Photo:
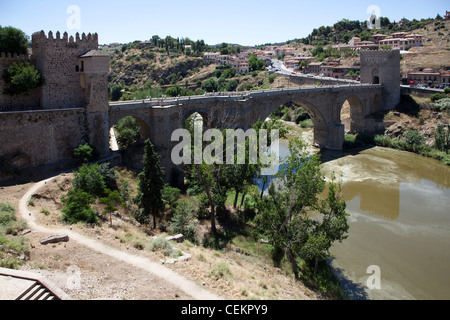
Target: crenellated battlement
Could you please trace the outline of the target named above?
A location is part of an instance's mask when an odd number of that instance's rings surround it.
[[[69,36],[67,32],[64,32],[61,38],[61,34],[58,30],[54,35],[52,31],[49,31],[47,36],[43,30],[39,32],[35,32],[32,36],[32,40],[33,44],[46,43],[52,42],[59,44],[86,44],[98,46],[98,34],[96,33],[93,34],[89,33],[87,35],[84,33],[81,35],[77,32],[75,36]]]
[[[0,66],[6,66],[12,63],[17,62],[25,62],[34,63],[35,60],[33,56],[29,55],[17,55],[15,52],[14,54],[8,53],[2,53],[4,52],[0,53]]]

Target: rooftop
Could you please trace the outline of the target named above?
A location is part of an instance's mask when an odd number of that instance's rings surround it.
[[[93,57],[109,57],[109,55],[99,50],[92,50],[80,56],[80,58]]]

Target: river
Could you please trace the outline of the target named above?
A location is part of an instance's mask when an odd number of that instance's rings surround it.
[[[343,189],[343,197],[346,202],[350,228],[348,238],[341,243],[336,243],[331,251],[334,257],[330,262],[337,274],[348,297],[352,299],[370,299],[381,300],[400,299],[404,300],[415,299],[450,299],[450,168],[436,160],[427,158],[411,153],[384,148],[375,147],[353,153],[326,152],[323,157],[322,171],[328,178],[333,171],[342,173]],[[303,130],[296,127],[291,136],[302,136],[303,140],[311,144],[313,136],[312,130]],[[282,140],[280,144],[280,156],[288,155],[288,141]],[[380,280],[379,287],[372,287],[374,276]],[[368,270],[372,265],[377,267]]]

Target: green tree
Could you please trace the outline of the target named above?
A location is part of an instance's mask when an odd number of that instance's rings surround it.
[[[14,53],[20,55],[27,54],[28,42],[28,36],[21,30],[10,26],[6,27],[0,27],[0,53]]]
[[[179,86],[178,85],[176,86],[167,88],[165,92],[165,96],[166,95],[170,97],[176,97],[182,95],[183,91],[183,89]]]
[[[100,198],[99,202],[105,205],[104,209],[103,214],[109,214],[110,221],[110,225],[112,228],[112,213],[116,211],[117,211],[118,207],[119,206],[123,204],[123,199],[122,199],[118,190],[112,191],[108,189],[107,188],[104,192],[106,195],[106,197]]]
[[[74,149],[74,156],[76,160],[80,163],[85,163],[97,160],[98,158],[98,153],[95,148],[91,146],[87,143],[81,145]]]
[[[68,192],[67,197],[63,198],[62,201],[65,207],[63,208],[62,213],[63,221],[70,224],[73,224],[78,222],[95,223],[99,220],[94,209],[90,206],[94,201],[94,197],[79,188],[78,190],[71,190]]]
[[[258,59],[254,54],[249,54],[249,60],[250,70],[253,71],[262,70],[264,67],[264,62],[262,59]]]
[[[198,223],[196,217],[194,204],[185,199],[180,201],[180,202],[176,209],[172,218],[170,227],[173,234],[183,234],[185,238],[194,243],[197,243],[196,230]]]
[[[160,166],[160,159],[158,155],[154,150],[154,146],[148,138],[145,142],[143,163],[144,169],[139,175],[139,182],[138,193],[136,197],[136,202],[142,211],[138,218],[141,222],[145,222],[149,221],[149,215],[153,216],[153,228],[156,228],[156,218],[161,215],[164,209],[164,203],[162,197],[162,191],[165,185],[164,182],[164,173]]]
[[[331,181],[328,185],[328,197],[324,200],[321,201],[320,208],[321,218],[317,220],[312,220],[308,232],[308,238],[302,250],[301,255],[308,261],[314,261],[314,276],[316,276],[319,262],[326,259],[331,256],[329,251],[334,242],[338,241],[341,242],[347,238],[347,234],[349,227],[347,219],[348,215],[346,211],[346,203],[342,200],[341,191],[341,184],[335,180],[335,176],[332,174]]]
[[[114,126],[114,128],[117,134],[116,137],[120,149],[125,149],[132,143],[136,142],[140,137],[140,132],[141,128],[138,122],[135,118],[131,116],[127,116],[119,120]]]
[[[114,85],[111,89],[111,101],[119,101],[122,96],[122,86],[120,85]]]
[[[214,78],[210,78],[203,82],[203,83],[201,87],[204,90],[208,92],[213,92],[218,90],[218,86],[216,80],[215,82]]]
[[[410,131],[408,131],[405,135],[405,140],[408,145],[415,146],[419,146],[425,143],[425,139],[420,133],[420,132],[413,130]]]
[[[74,177],[72,183],[75,190],[81,190],[91,195],[96,197],[103,196],[106,185],[103,177],[100,171],[100,166],[97,164],[87,165],[89,164],[83,164],[79,169],[74,171]]]
[[[30,90],[38,87],[42,85],[42,80],[41,76],[39,72],[34,66],[27,62],[25,63],[18,62],[11,64],[9,68],[4,72],[3,77],[4,81],[10,86],[4,88],[4,94],[13,95],[18,95],[26,93]]]
[[[438,150],[443,151],[450,149],[450,130],[447,126],[447,130],[445,132],[444,126],[441,125],[440,124],[434,134],[435,138],[435,145]]]
[[[268,195],[258,201],[259,215],[254,219],[261,233],[265,234],[273,246],[273,257],[276,263],[280,262],[282,258],[286,255],[291,265],[295,277],[299,278],[299,271],[298,258],[311,257],[321,259],[328,250],[331,243],[344,237],[345,229],[334,228],[336,224],[342,226],[340,218],[344,215],[342,203],[333,190],[337,189],[331,184],[328,198],[325,203],[321,203],[318,197],[325,189],[325,180],[320,171],[319,155],[311,155],[306,152],[305,145],[297,139],[289,144],[290,155],[284,159],[285,164],[275,176],[277,182],[270,185]],[[322,222],[312,219],[311,212],[322,212]]]
[[[167,183],[162,191],[162,198],[164,203],[172,212],[175,210],[177,201],[178,201],[181,191],[177,188],[172,187],[169,185]]]

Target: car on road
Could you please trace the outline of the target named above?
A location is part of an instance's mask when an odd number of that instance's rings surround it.
[[[315,77],[311,74],[307,74],[307,77]]]
[[[297,73],[295,72],[291,72],[292,75],[295,75]]]

